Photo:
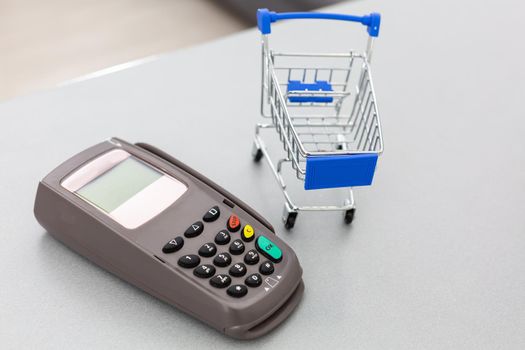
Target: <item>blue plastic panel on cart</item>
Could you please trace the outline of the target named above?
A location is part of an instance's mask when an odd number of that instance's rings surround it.
[[[325,156],[308,156],[306,160],[305,190],[329,188],[345,187],[364,186],[371,185],[376,167],[378,156],[377,154],[357,154],[353,155]]]
[[[332,85],[326,81],[317,81],[314,83],[304,83],[300,81],[296,80],[289,80],[288,85],[288,92],[294,91],[315,92],[333,91]],[[288,98],[290,102],[322,102],[326,103],[333,102],[333,97],[329,96],[289,96]]]

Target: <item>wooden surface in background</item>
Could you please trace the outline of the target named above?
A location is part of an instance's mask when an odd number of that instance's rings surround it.
[[[52,87],[61,82],[111,66],[206,41],[244,29],[247,25],[214,2],[203,0],[55,0],[39,1],[35,0],[0,0],[0,101],[36,90]]]

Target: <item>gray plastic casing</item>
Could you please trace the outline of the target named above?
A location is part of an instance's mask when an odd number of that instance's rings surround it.
[[[50,234],[73,250],[133,285],[189,314],[225,334],[240,339],[252,339],[267,333],[285,320],[298,304],[303,293],[302,270],[294,251],[274,233],[273,227],[251,208],[234,196],[194,170],[165,153],[147,144],[130,144],[122,140],[114,138],[92,147],[74,156],[56,168],[39,183],[35,202],[34,213],[38,221]],[[128,230],[95,207],[59,185],[63,179],[87,162],[111,150],[121,149],[186,184],[189,188],[179,199],[154,218],[135,229]],[[226,221],[231,214],[236,214],[242,223],[252,225],[256,235],[263,234],[280,247],[283,253],[282,261],[274,264],[275,272],[270,276],[279,276],[278,284],[271,288],[258,287],[248,289],[248,294],[242,298],[234,298],[227,295],[225,290],[211,287],[208,280],[195,277],[191,269],[184,269],[176,264],[181,255],[195,254],[203,243],[212,242],[215,234],[226,227]],[[186,239],[184,245],[177,253],[163,254],[162,247],[176,236],[182,236],[190,224],[201,219],[204,213],[216,204],[221,212],[219,219],[211,223],[205,223],[204,232],[198,237]],[[259,264],[249,266],[246,276],[257,271]],[[239,278],[232,277],[232,284],[243,282],[245,277]],[[246,251],[254,248],[254,241],[246,243]],[[233,256],[233,263],[240,261],[243,255]],[[217,273],[227,273],[227,268],[217,268]],[[218,246],[218,252],[227,251],[227,246]],[[211,263],[211,259],[201,258],[201,263]],[[240,236],[239,232],[230,234],[234,240],[236,234]]]

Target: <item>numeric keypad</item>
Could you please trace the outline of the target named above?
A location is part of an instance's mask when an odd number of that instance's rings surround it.
[[[239,298],[243,297],[248,293],[249,287],[254,289],[266,283],[270,289],[279,281],[269,276],[275,273],[275,263],[279,263],[283,258],[281,249],[272,241],[264,235],[257,234],[255,228],[248,223],[242,226],[241,221],[237,215],[232,213],[229,217],[224,228],[215,234],[208,232],[203,235],[205,226],[204,222],[215,230],[217,229],[216,221],[221,213],[219,206],[212,206],[203,216],[201,221],[196,221],[185,230],[184,237],[178,236],[167,242],[162,248],[163,254],[171,254],[180,251],[183,247],[186,239],[193,240],[200,236],[202,240],[213,240],[213,242],[202,243],[196,252],[184,252],[178,258],[177,264],[186,269],[193,269],[193,275],[199,279],[209,279],[209,284],[215,288],[227,288],[226,292],[230,297]],[[224,246],[222,252],[218,253],[218,246]],[[266,259],[260,263],[260,255],[263,255]],[[268,284],[271,279],[273,285]],[[282,276],[277,276],[279,280]]]

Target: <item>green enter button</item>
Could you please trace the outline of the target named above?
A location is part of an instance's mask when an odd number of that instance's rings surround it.
[[[258,236],[256,243],[256,249],[260,252],[266,257],[274,262],[279,262],[282,258],[282,252],[280,248],[274,243],[270,240],[264,236]]]

